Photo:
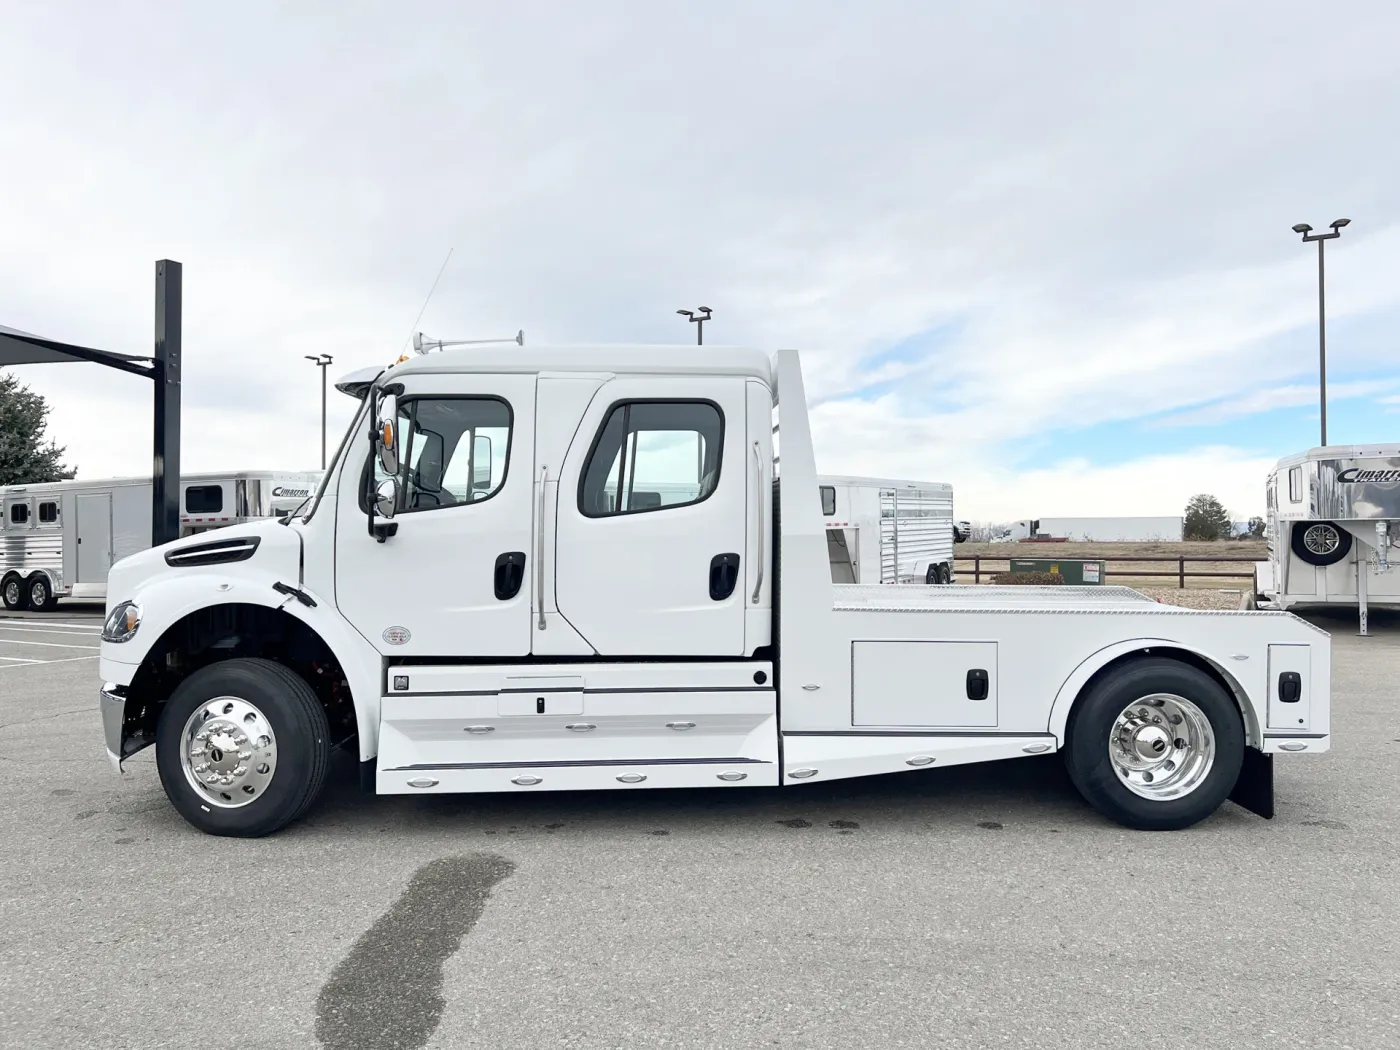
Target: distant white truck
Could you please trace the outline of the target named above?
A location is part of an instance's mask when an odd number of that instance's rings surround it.
[[[117,478],[0,487],[0,598],[8,610],[52,611],[61,597],[104,599],[109,568],[114,562],[149,547],[152,533],[152,487],[151,478]],[[246,471],[187,475],[181,478],[180,521],[181,537],[292,512],[314,492],[321,473]]]
[[[893,583],[949,584],[953,580],[954,544],[966,537],[954,520],[953,493],[951,484],[853,476],[819,475],[818,483],[833,582],[842,584]]]
[[[1400,531],[1400,445],[1321,446],[1280,459],[1266,482],[1267,529],[1270,559],[1256,564],[1256,600],[1274,608],[1331,605],[1358,606],[1361,634],[1367,633],[1368,606],[1400,607],[1400,573],[1393,562]]]
[[[1160,605],[1122,587],[834,586],[798,353],[690,347],[511,348],[426,353],[375,376],[314,500],[290,520],[249,523],[146,550],[113,566],[101,645],[99,706],[112,765],[154,743],[161,785],[181,816],[206,833],[256,837],[284,827],[316,803],[335,744],[358,755],[364,787],[381,795],[782,786],[1062,752],[1071,781],[1097,810],[1130,828],[1177,829],[1204,819],[1228,798],[1271,816],[1273,755],[1329,748],[1330,644],[1327,634],[1286,613],[1194,611]],[[781,478],[772,440],[782,421]]]

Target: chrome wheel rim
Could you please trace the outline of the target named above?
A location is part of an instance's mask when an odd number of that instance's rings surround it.
[[[12,606],[18,606],[20,602],[21,590],[17,580],[12,580],[5,584],[4,596],[6,603]]]
[[[1328,555],[1336,551],[1340,543],[1340,537],[1335,527],[1323,524],[1309,526],[1304,532],[1304,545],[1312,553],[1318,555]]]
[[[47,601],[47,589],[44,583],[37,581],[31,585],[30,596],[31,604],[37,607],[45,605]]]
[[[187,780],[201,798],[217,808],[233,809],[248,805],[264,793],[275,775],[277,752],[274,732],[266,716],[254,705],[240,698],[224,696],[211,699],[193,712],[185,724],[180,740],[181,767]]]
[[[1212,769],[1216,748],[1214,731],[1205,713],[1190,700],[1173,694],[1157,693],[1136,700],[1122,710],[1113,724],[1108,743],[1109,756],[1118,779],[1134,794],[1157,802],[1184,797],[1199,787]]]

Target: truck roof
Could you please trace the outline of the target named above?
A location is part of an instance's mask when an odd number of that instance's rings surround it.
[[[838,485],[925,490],[952,490],[952,483],[878,477],[824,474],[818,474],[819,484]]]
[[[513,345],[450,348],[415,356],[389,367],[389,375],[460,373],[565,372],[631,374],[740,375],[760,380],[771,387],[774,383],[772,359],[768,353],[757,349],[714,346],[676,345],[637,345],[519,346]],[[360,398],[379,369],[362,369],[344,377],[334,385],[344,392]]]

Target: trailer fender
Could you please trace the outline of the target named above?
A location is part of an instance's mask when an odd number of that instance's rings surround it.
[[[1141,638],[1116,643],[1097,651],[1083,660],[1060,686],[1052,706],[1047,731],[1055,737],[1058,747],[1064,747],[1068,720],[1074,704],[1086,686],[1097,673],[1115,662],[1139,653],[1170,657],[1175,654],[1199,665],[1216,677],[1232,696],[1242,715],[1247,745],[1258,748],[1262,741],[1260,726],[1247,694],[1235,676],[1211,656],[1187,644],[1164,638]]]
[[[202,574],[159,578],[137,591],[132,600],[141,608],[142,622],[133,640],[121,644],[101,643],[101,674],[105,682],[129,686],[140,665],[175,625],[197,613],[227,605],[249,605],[278,610],[302,622],[326,645],[343,670],[355,710],[361,760],[376,755],[383,664],[377,651],[342,618],[330,598],[303,589],[299,592],[314,605],[272,588],[277,581]]]

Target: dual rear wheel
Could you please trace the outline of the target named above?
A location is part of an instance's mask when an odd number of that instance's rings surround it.
[[[5,608],[11,611],[34,611],[45,612],[52,611],[58,603],[47,576],[42,573],[36,572],[26,579],[16,573],[8,574],[0,583],[0,598]]]

